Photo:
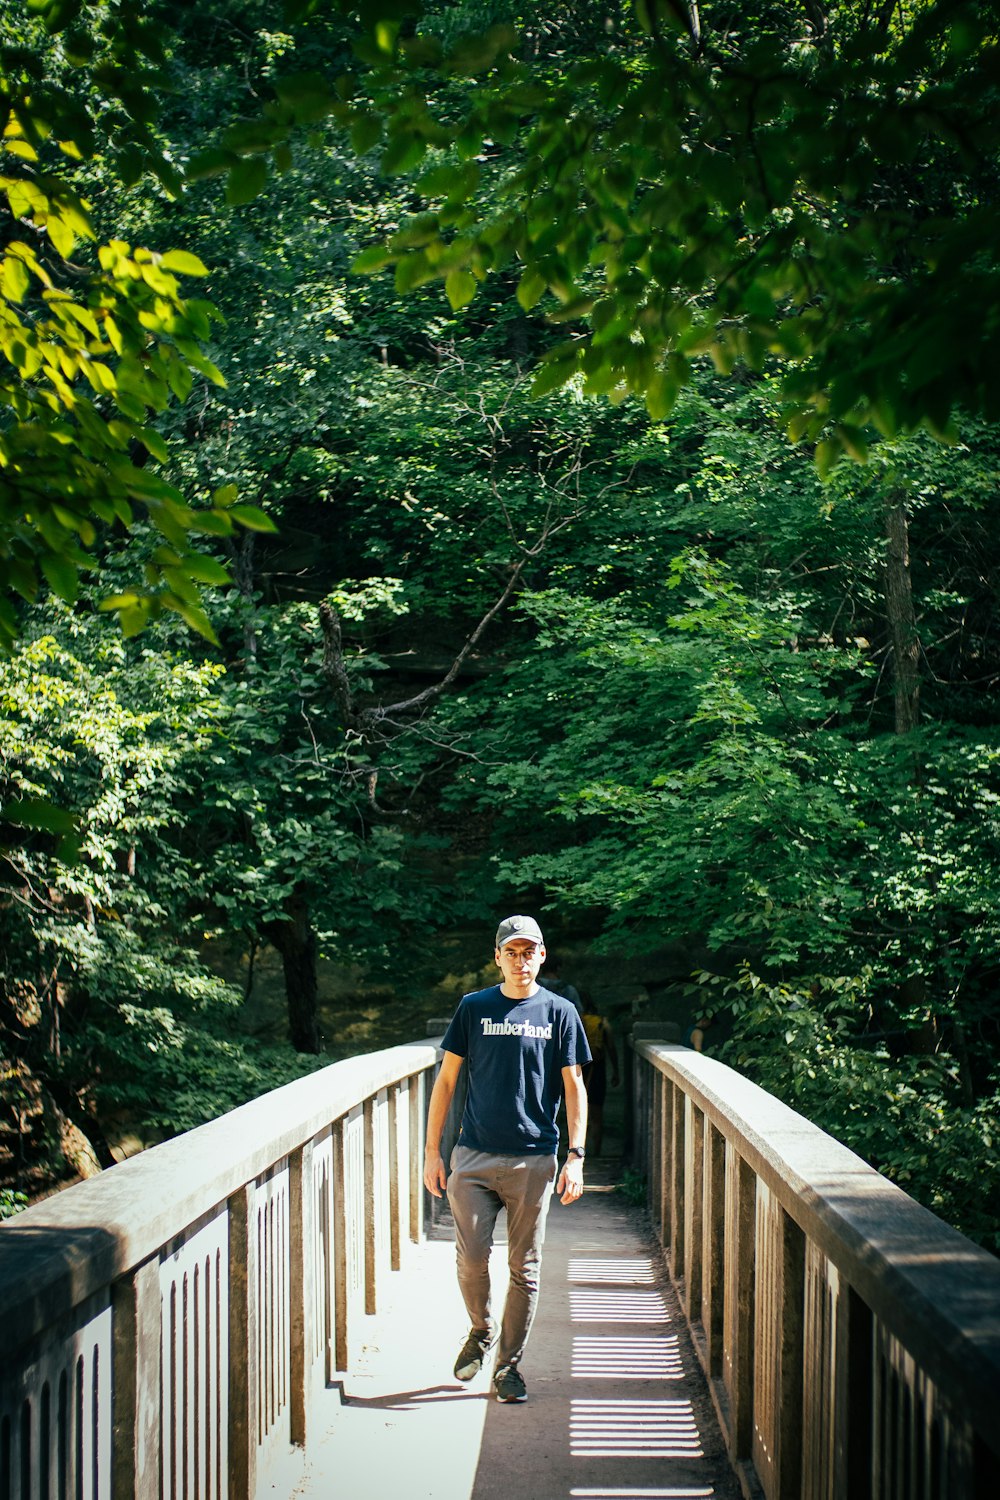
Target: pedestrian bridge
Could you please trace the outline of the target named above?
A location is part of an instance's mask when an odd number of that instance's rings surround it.
[[[465,1328],[445,1226],[433,1222],[421,1179],[425,1103],[438,1052],[431,1041],[334,1064],[33,1207],[0,1229],[0,1500],[256,1500],[267,1495],[353,1500],[533,1500],[763,1496],[768,1500],[996,1500],[1000,1493],[1000,1265],[802,1118],[719,1062],[666,1041],[633,1039],[626,1122],[633,1168],[646,1176],[648,1216],[594,1175],[582,1204],[551,1210],[540,1310],[524,1365],[530,1402],[510,1408],[490,1400],[487,1375],[463,1389],[450,1374]]]

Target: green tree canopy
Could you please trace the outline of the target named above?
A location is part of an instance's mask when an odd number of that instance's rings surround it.
[[[418,4],[364,5],[363,70],[338,80],[330,111],[351,128],[357,149],[381,147],[383,170],[413,173],[422,208],[358,261],[367,270],[394,263],[398,291],[443,277],[454,306],[463,305],[490,274],[513,279],[522,307],[543,304],[568,337],[546,354],[536,387],[543,390],[578,376],[593,394],[641,393],[654,418],[670,411],[698,356],[708,352],[722,370],[781,362],[784,413],[793,437],[815,442],[822,470],[842,451],[863,456],[871,428],[888,436],[923,425],[947,434],[957,407],[994,418],[1000,410],[993,349],[1000,319],[1000,274],[996,265],[1000,58],[993,7],[970,0],[942,0],[905,7],[777,3],[734,12],[732,6],[671,0],[523,9],[499,4],[485,8],[494,25],[474,30],[472,7],[423,16]],[[577,29],[595,34],[592,50],[568,43]],[[313,14],[321,0],[293,8]]]
[[[187,295],[181,284],[207,275],[200,258],[183,248],[161,252],[133,245],[113,234],[100,245],[88,196],[108,178],[127,186],[150,169],[171,195],[181,190],[181,178],[164,154],[153,130],[161,39],[149,16],[132,5],[23,5],[3,0],[0,54],[0,392],[0,648],[18,633],[14,598],[33,601],[44,586],[68,603],[77,599],[81,571],[95,567],[101,535],[148,517],[160,536],[127,588],[103,601],[131,634],[164,608],[178,612],[195,630],[212,635],[198,588],[228,580],[218,560],[195,549],[192,537],[230,535],[236,527],[269,528],[271,524],[256,507],[240,506],[235,488],[221,487],[195,504],[160,472],[169,455],[154,420],[173,402],[187,400],[197,379],[221,384],[221,374],[202,349],[218,316],[210,301]]]
[[[1,671],[3,1044],[14,1060],[0,1135],[31,1158],[45,1100],[89,1129],[119,1115],[175,1130],[303,1065],[248,1041],[257,950],[281,954],[296,1047],[329,1046],[323,958],[420,1006],[447,969],[463,972],[462,927],[481,932],[500,908],[536,909],[577,943],[663,964],[647,993],[676,1008],[722,1005],[736,1061],[986,1241],[998,1216],[981,1183],[996,1174],[998,857],[996,438],[989,350],[995,327],[995,39],[985,5],[768,4],[748,17],[720,5],[463,2],[347,6],[232,0],[185,6],[0,2],[7,28],[4,263],[8,404],[0,414],[18,644]],[[235,989],[207,971],[200,944],[221,941],[249,960]],[[382,1012],[357,991],[347,1046]],[[105,631],[98,610],[110,594],[130,636]]]

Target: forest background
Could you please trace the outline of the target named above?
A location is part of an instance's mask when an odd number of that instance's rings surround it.
[[[617,1019],[714,1015],[714,1047],[970,1235],[1000,1248],[998,565],[998,44],[992,7],[972,3],[699,5],[585,0],[331,3],[0,1],[3,83],[0,415],[2,923],[0,1211],[113,1160],[121,1141],[162,1139],[353,1048],[412,1036],[480,967],[498,913],[533,910],[582,974],[604,975]],[[255,1001],[255,967],[279,957],[288,1011],[279,1029]]]

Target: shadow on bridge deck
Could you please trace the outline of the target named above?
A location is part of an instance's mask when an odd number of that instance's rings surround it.
[[[522,1369],[530,1393],[526,1405],[501,1405],[495,1401],[487,1371],[465,1388],[450,1373],[468,1326],[455,1281],[453,1244],[440,1237],[410,1248],[403,1270],[389,1279],[385,1308],[371,1319],[361,1358],[345,1385],[344,1401],[326,1434],[309,1443],[307,1472],[294,1496],[356,1500],[521,1500],[632,1500],[736,1499],[740,1490],[727,1461],[712,1405],[676,1300],[644,1216],[612,1188],[613,1163],[592,1163],[584,1201],[566,1209],[555,1201],[550,1212],[539,1309]],[[505,1249],[499,1243],[494,1254],[494,1290],[503,1300]]]

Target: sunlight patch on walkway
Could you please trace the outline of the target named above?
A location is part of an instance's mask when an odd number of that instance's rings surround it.
[[[609,1322],[664,1323],[670,1320],[662,1294],[658,1291],[633,1291],[629,1289],[605,1289],[589,1290],[581,1288],[570,1288],[570,1309],[572,1321]]]
[[[704,1456],[691,1402],[682,1401],[572,1400],[571,1405],[570,1428],[571,1455],[577,1457],[656,1458],[696,1458]]]
[[[570,1497],[580,1497],[587,1500],[711,1500],[715,1493],[713,1487],[651,1488],[619,1488],[574,1488],[570,1490]]]
[[[677,1335],[660,1337],[609,1337],[575,1336],[573,1342],[571,1374],[575,1378],[633,1380],[682,1379],[685,1373],[680,1354]]]
[[[621,1259],[571,1258],[569,1262],[568,1277],[569,1282],[608,1283],[636,1285],[643,1284],[654,1285],[657,1278],[651,1259]]]

